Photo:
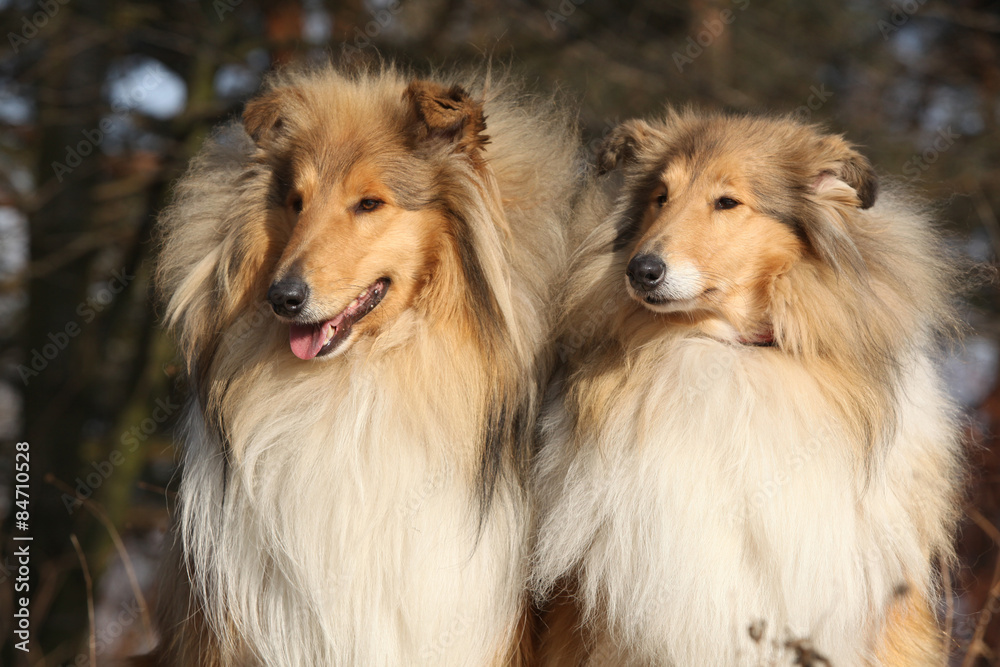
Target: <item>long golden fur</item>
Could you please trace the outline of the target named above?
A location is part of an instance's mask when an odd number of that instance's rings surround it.
[[[173,203],[160,217],[163,245],[157,278],[167,318],[187,365],[193,389],[184,424],[184,456],[173,549],[161,598],[161,643],[150,662],[161,665],[509,665],[524,661],[529,513],[522,473],[539,405],[538,388],[550,372],[551,291],[565,267],[564,227],[578,183],[577,139],[571,124],[551,100],[530,98],[504,76],[413,78],[388,67],[349,75],[330,68],[276,74],[246,107],[242,119],[213,136],[176,187]]]
[[[963,462],[956,416],[935,365],[941,340],[953,334],[956,273],[925,211],[903,188],[881,187],[869,162],[843,139],[791,119],[669,111],[662,120],[625,122],[606,139],[599,158],[600,175],[580,208],[581,226],[593,229],[571,261],[560,352],[567,362],[543,419],[543,447],[534,469],[541,524],[534,559],[534,590],[542,599],[557,593],[543,645],[543,665],[791,665],[808,646],[835,665],[944,665],[945,642],[936,622],[938,561],[950,562]]]

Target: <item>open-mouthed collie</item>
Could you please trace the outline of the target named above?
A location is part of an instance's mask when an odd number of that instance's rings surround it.
[[[601,218],[571,265],[562,353],[568,361],[542,422],[544,444],[534,472],[541,513],[533,583],[539,596],[555,595],[543,649],[545,664],[720,666],[831,663],[834,667],[944,665],[945,642],[937,622],[937,559],[949,560],[962,460],[956,416],[934,364],[941,337],[955,330],[951,300],[957,279],[924,212],[904,194],[889,191],[877,198],[877,181],[869,162],[842,139],[794,121],[670,111],[661,122],[628,121],[608,136],[598,162],[605,175],[582,210]]]
[[[392,68],[349,75],[327,68],[278,74],[247,104],[241,121],[212,137],[177,187],[174,202],[162,216],[163,246],[158,275],[168,323],[177,336],[194,387],[184,423],[184,455],[171,583],[162,596],[162,642],[152,661],[167,665],[362,665],[511,665],[523,661],[530,517],[522,473],[551,347],[550,296],[564,269],[564,230],[579,171],[576,133],[551,101],[528,98],[504,77],[413,81]]]

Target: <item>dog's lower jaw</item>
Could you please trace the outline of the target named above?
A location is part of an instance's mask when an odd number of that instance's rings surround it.
[[[697,309],[698,304],[696,299],[673,300],[675,299],[658,300],[646,298],[637,295],[635,298],[644,308],[656,313],[676,313],[689,312]]]
[[[659,313],[668,313],[688,311],[698,308],[701,294],[677,295],[664,290],[662,286],[648,292],[636,290],[626,279],[625,283],[628,296],[649,310]]]

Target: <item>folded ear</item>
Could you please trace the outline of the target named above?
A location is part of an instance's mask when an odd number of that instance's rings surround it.
[[[842,162],[840,177],[855,190],[860,201],[860,208],[865,209],[872,207],[876,200],[878,192],[878,181],[873,167],[867,158],[852,150],[853,154]]]
[[[829,136],[823,138],[820,153],[823,157],[823,164],[816,175],[812,190],[818,194],[847,185],[855,193],[859,208],[866,209],[874,205],[878,191],[878,180],[870,161],[858,152],[839,136]]]
[[[865,262],[856,245],[852,235],[852,220],[857,210],[869,208],[875,203],[878,190],[878,181],[871,163],[839,136],[824,136],[810,151],[816,158],[809,168],[811,182],[807,185],[810,192],[809,213],[800,217],[804,230],[815,251],[835,269],[848,268],[861,275],[866,271]]]
[[[290,87],[273,89],[249,100],[246,104],[242,116],[242,122],[247,133],[258,145],[262,145],[283,130],[284,116],[287,112],[290,105],[303,99],[299,91]]]
[[[409,104],[418,140],[438,141],[453,144],[455,152],[463,152],[475,157],[490,139],[485,135],[486,125],[482,102],[472,99],[462,87],[454,85],[449,88],[434,82],[422,80],[413,80],[403,93],[403,100]]]
[[[604,174],[613,170],[620,165],[629,162],[633,162],[644,147],[649,144],[655,133],[654,129],[645,121],[638,119],[633,119],[624,122],[615,127],[604,139],[598,149],[597,158],[598,174]]]

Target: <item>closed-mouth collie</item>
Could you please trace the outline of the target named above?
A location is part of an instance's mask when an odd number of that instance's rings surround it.
[[[938,623],[939,561],[949,562],[963,462],[956,417],[935,365],[941,343],[956,332],[952,301],[959,278],[922,208],[898,188],[880,188],[870,163],[843,139],[791,120],[670,110],[661,122],[627,121],[609,135],[598,158],[603,175],[580,212],[596,219],[592,232],[570,264],[561,352],[567,361],[542,420],[543,445],[534,470],[540,516],[532,582],[537,595],[556,599],[547,618],[544,664],[720,666],[785,664],[897,666],[945,664],[946,643]]]
[[[389,67],[348,74],[329,68],[279,73],[246,106],[241,119],[213,136],[176,187],[173,203],[163,214],[159,287],[193,387],[183,427],[184,453],[173,550],[161,599],[161,644],[149,662],[167,665],[521,665],[529,603],[526,586],[531,516],[525,488],[526,458],[538,411],[540,388],[551,364],[551,296],[564,271],[564,226],[579,179],[577,132],[554,103],[521,93],[506,75],[414,79]]]

